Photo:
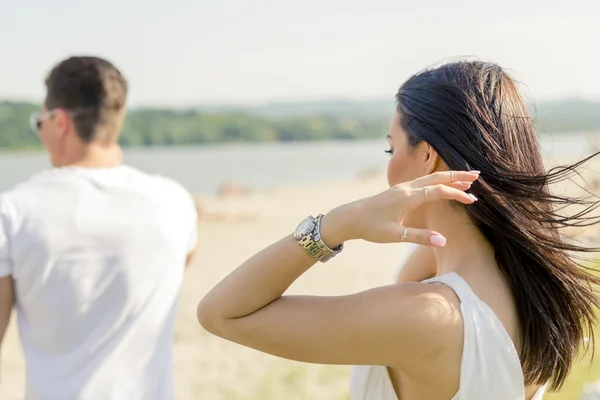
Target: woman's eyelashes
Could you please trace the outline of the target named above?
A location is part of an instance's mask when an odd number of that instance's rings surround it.
[[[385,153],[388,153],[386,154],[392,155],[393,153],[393,149],[391,148],[386,150],[385,149]]]

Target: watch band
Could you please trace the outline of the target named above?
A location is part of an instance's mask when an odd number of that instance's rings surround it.
[[[324,254],[322,259],[319,260],[322,262],[326,262],[330,260],[330,259],[334,257],[342,251],[344,246],[343,243],[338,245],[332,249],[327,246],[323,241],[321,237],[321,233],[320,228],[322,219],[325,215],[321,214],[316,218],[316,226],[314,230],[314,240],[318,247],[324,250]]]
[[[328,261],[341,252],[343,248],[343,244],[338,245],[334,249],[330,249],[322,240],[320,231],[321,221],[323,217],[323,213],[316,218],[311,216],[315,223],[312,231],[299,239],[299,243],[307,252],[310,256],[324,263]]]

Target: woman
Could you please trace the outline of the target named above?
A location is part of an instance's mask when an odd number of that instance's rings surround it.
[[[391,121],[388,178],[390,189],[377,195],[337,207],[322,217],[305,219],[294,232],[246,261],[208,293],[198,306],[198,320],[208,331],[232,341],[278,356],[311,363],[356,365],[351,378],[351,399],[540,399],[547,385],[552,389],[560,389],[579,350],[582,339],[594,321],[594,309],[600,303],[592,287],[600,281],[580,268],[569,254],[574,251],[592,251],[570,244],[559,233],[559,228],[595,223],[586,211],[567,218],[556,211],[568,204],[585,204],[582,200],[558,197],[549,193],[548,184],[567,177],[572,167],[545,172],[530,116],[513,80],[497,65],[480,62],[457,62],[419,73],[406,81],[397,94],[397,112]],[[378,243],[410,242],[431,247],[413,254],[410,268],[402,271],[400,279],[419,283],[401,283],[347,296],[333,297],[283,296],[290,285],[318,261],[325,261],[342,251],[343,244],[355,238]]]

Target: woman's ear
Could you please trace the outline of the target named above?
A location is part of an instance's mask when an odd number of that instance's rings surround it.
[[[444,170],[448,169],[445,164],[439,156],[439,155],[431,145],[425,142],[420,143],[424,146],[419,150],[422,151],[421,156],[424,163],[425,175],[428,175],[437,171]]]

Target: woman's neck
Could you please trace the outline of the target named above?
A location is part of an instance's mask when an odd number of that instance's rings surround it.
[[[446,202],[431,207],[428,211],[428,228],[440,233],[448,239],[445,247],[435,247],[435,252],[438,275],[454,272],[465,275],[474,269],[491,268],[497,269],[493,247],[470,219],[463,207],[458,207]]]

